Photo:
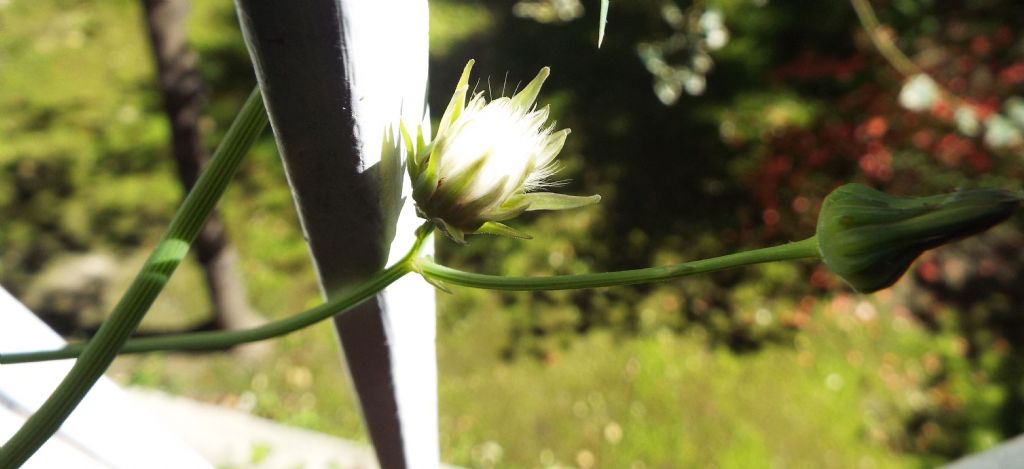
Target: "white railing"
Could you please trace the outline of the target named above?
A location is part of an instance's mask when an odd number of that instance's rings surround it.
[[[379,161],[385,130],[395,126],[400,115],[415,125],[424,117],[427,74],[427,0],[321,0],[302,2],[301,8],[292,2],[236,1],[241,23],[323,291],[327,296],[382,268],[386,258],[406,252],[417,222],[411,207],[408,182],[403,182],[405,198],[397,223],[381,202],[390,189],[390,181],[381,181],[374,166]],[[383,468],[436,467],[439,460],[437,417],[434,290],[416,276],[408,276],[374,299],[339,317],[335,324],[372,441]],[[392,242],[389,233],[398,233]]]

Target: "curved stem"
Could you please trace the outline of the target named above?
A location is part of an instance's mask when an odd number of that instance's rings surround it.
[[[206,169],[173,218],[167,230],[126,292],[92,340],[85,346],[80,358],[45,402],[0,449],[0,468],[16,468],[25,463],[58,429],[108,367],[129,336],[137,327],[144,315],[182,259],[239,166],[243,157],[267,124],[267,116],[258,90],[254,90],[231,126]]]
[[[802,241],[670,266],[604,273],[540,277],[506,277],[465,272],[436,264],[428,260],[415,258],[433,228],[429,221],[418,230],[416,243],[404,258],[387,269],[372,276],[354,289],[332,301],[290,317],[248,330],[208,332],[131,340],[123,348],[120,353],[139,353],[164,350],[195,350],[218,349],[255,341],[263,340],[293,332],[345,311],[363,302],[409,272],[416,271],[430,281],[483,289],[519,291],[577,289],[655,282],[697,274],[768,262],[820,258],[816,237],[811,237]],[[77,344],[57,350],[0,355],[0,365],[76,357],[83,347]]]
[[[737,267],[762,263],[802,259],[819,259],[820,255],[815,236],[802,241],[669,266],[647,268],[616,272],[542,277],[507,277],[466,272],[439,265],[424,259],[414,261],[413,269],[429,280],[450,284],[483,289],[521,291],[552,290],[591,288],[654,282]]]
[[[189,350],[193,351],[223,349],[246,343],[264,340],[294,332],[345,311],[363,302],[409,272],[407,264],[396,264],[383,271],[376,273],[355,289],[328,302],[294,315],[253,328],[241,330],[200,332],[128,340],[118,354],[130,354],[172,350]],[[56,350],[0,354],[0,365],[72,358],[79,356],[84,348],[83,344],[72,344]]]
[[[849,0],[861,24],[875,48],[893,67],[897,72],[907,78],[917,75],[929,75],[896,46],[892,38],[884,34],[876,15],[868,0]],[[963,104],[963,100],[933,79],[941,94],[954,106],[959,106]]]
[[[173,350],[201,350],[222,349],[246,343],[264,340],[288,334],[344,312],[362,303],[411,271],[412,260],[418,253],[430,233],[429,229],[420,228],[416,241],[411,249],[402,259],[386,269],[376,273],[357,286],[330,301],[300,313],[250,329],[193,333],[129,340],[118,353],[123,354]],[[72,344],[60,349],[54,350],[4,354],[0,356],[0,364],[12,364],[72,358],[79,356],[84,348],[83,344]]]
[[[873,9],[867,0],[851,0],[852,5],[861,23],[868,35],[872,43],[882,56],[899,72],[907,77],[924,72],[894,44],[893,40],[882,32],[881,26]]]

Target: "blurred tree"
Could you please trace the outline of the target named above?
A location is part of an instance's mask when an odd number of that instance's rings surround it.
[[[187,44],[186,23],[189,6],[187,0],[144,0],[145,21],[156,65],[157,81],[171,132],[171,145],[179,179],[186,191],[191,190],[209,157],[203,146],[200,119],[204,102],[204,83],[196,65],[197,59]],[[230,244],[224,225],[215,211],[203,227],[194,245],[196,258],[204,269],[208,292],[214,311],[214,327],[236,329],[248,327],[260,322],[250,306],[245,287],[238,268],[238,254]]]

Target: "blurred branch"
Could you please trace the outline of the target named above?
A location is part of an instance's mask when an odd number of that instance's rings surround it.
[[[861,24],[875,48],[890,64],[895,70],[907,79],[916,75],[931,76],[915,63],[902,51],[896,46],[893,38],[894,34],[887,32],[879,22],[875,12],[868,0],[850,0],[853,7]],[[941,95],[955,108],[964,104],[963,100],[933,79],[932,79]]]
[[[872,43],[881,55],[900,73],[906,77],[924,73],[924,71],[919,67],[894,44],[892,35],[886,34],[878,20],[876,15],[868,0],[851,0],[852,5],[863,27],[867,33]]]
[[[993,149],[1008,148],[1015,148],[1020,151],[1024,145],[1024,135],[1020,124],[1012,125],[1013,120],[996,111],[981,120],[975,105],[957,95],[934,79],[899,49],[894,43],[892,31],[884,31],[877,18],[868,0],[850,0],[862,25],[866,31],[872,43],[882,56],[900,73],[906,78],[903,89],[905,93],[908,88],[925,82],[954,112],[954,120],[959,131],[970,137],[977,136],[981,130],[984,134],[984,143]],[[905,103],[908,108],[913,108]]]
[[[189,6],[187,0],[144,0],[143,4],[145,11],[145,22],[157,71],[157,82],[171,131],[171,150],[176,164],[178,177],[186,193],[192,189],[199,177],[202,168],[208,163],[209,157],[202,145],[202,134],[199,123],[204,105],[204,83],[198,69],[196,56],[188,47],[186,29]],[[238,255],[231,245],[219,214],[214,210],[201,230],[194,244],[195,256],[203,268],[216,326],[223,329],[240,329],[263,322],[254,313],[248,301],[246,289],[237,265]]]

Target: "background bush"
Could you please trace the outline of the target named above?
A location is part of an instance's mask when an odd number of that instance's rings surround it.
[[[484,272],[520,275],[621,269],[676,262],[808,237],[823,197],[840,183],[861,182],[899,194],[920,194],[981,185],[1021,190],[1020,97],[1024,80],[1024,15],[1013,1],[894,0],[873,3],[903,49],[938,81],[973,107],[984,131],[973,135],[948,105],[913,113],[898,104],[904,79],[872,48],[848,4],[841,2],[714,0],[690,3],[647,0],[613,3],[605,46],[595,49],[597,7],[591,3],[431,0],[431,109],[440,113],[467,58],[478,59],[479,90],[508,94],[546,64],[554,70],[541,98],[572,135],[565,150],[567,192],[603,194],[602,205],[578,211],[530,215],[516,222],[535,236],[534,241],[476,238],[466,248],[440,242],[438,257],[446,263]],[[852,467],[927,465],[977,451],[1024,431],[1024,323],[1021,319],[1021,219],[988,235],[926,256],[896,289],[858,297],[819,266],[806,264],[764,266],[648,286],[567,292],[497,293],[466,290],[439,296],[442,450],[447,461],[470,466],[689,467]],[[138,5],[132,1],[6,0],[0,11],[0,282],[23,299],[67,256],[102,251],[131,269],[158,235],[180,198]],[[163,355],[119,360],[114,374],[129,383],[160,387],[347,437],[364,438],[328,326],[322,326],[276,341],[274,359],[240,365],[230,356]],[[271,318],[319,303],[317,289],[273,142],[267,137],[244,166],[221,207],[238,248],[253,304]],[[210,90],[205,126],[212,148],[254,81],[230,2],[195,2],[189,32]],[[203,320],[209,307],[192,292],[199,274],[190,264],[176,278],[145,325],[150,330],[187,327]],[[96,309],[102,312],[126,280],[113,274]],[[998,133],[983,124],[997,111],[1008,118]]]

